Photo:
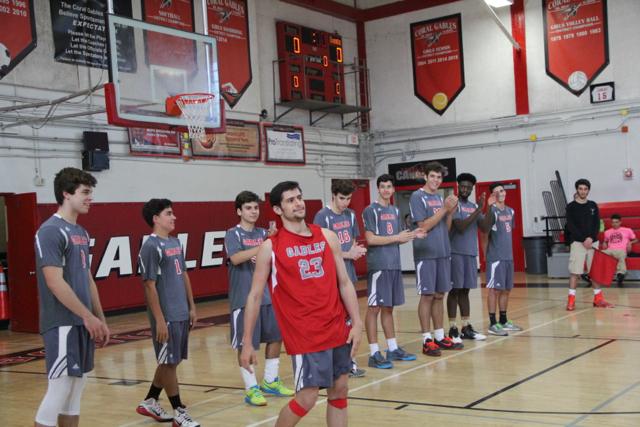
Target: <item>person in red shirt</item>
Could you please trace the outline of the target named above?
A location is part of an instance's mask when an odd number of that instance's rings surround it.
[[[334,232],[305,222],[305,205],[298,182],[286,181],[278,184],[270,191],[270,203],[275,213],[281,217],[283,227],[262,244],[257,255],[251,290],[245,308],[243,344],[240,359],[241,365],[249,371],[257,359],[252,344],[252,336],[259,310],[265,284],[268,280],[273,306],[287,352],[292,358],[296,395],[280,412],[276,427],[295,426],[316,403],[320,389],[327,389],[328,404],[326,417],[328,426],[342,426],[347,424],[348,374],[351,368],[351,361],[359,345],[362,333],[362,324],[359,313],[356,293],[343,262],[340,243]]]

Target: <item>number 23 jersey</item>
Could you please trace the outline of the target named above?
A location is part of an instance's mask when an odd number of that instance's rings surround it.
[[[319,226],[306,224],[312,234],[308,236],[298,235],[283,228],[269,238],[272,242],[272,264],[269,285],[273,305],[288,354],[301,354],[322,351],[340,346],[345,344],[349,333],[348,316],[339,292],[336,267],[333,253]]]

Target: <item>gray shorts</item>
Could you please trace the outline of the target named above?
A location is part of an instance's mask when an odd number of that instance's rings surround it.
[[[253,333],[252,344],[254,349],[258,349],[261,343],[277,342],[282,341],[281,334],[275,316],[272,305],[268,304],[261,306],[259,314],[257,318]],[[230,325],[230,335],[232,348],[238,350],[242,348],[242,340],[244,332],[244,317],[245,307],[234,310],[231,314]]]
[[[476,256],[463,255],[459,254],[452,254],[451,259],[451,272],[452,288],[457,289],[473,289],[477,288],[477,267]]]
[[[351,370],[352,364],[351,355],[351,344],[344,345],[323,351],[296,355],[292,355],[295,389],[296,392],[309,387],[329,388],[333,386],[334,381]]]
[[[510,260],[501,260],[499,261],[487,262],[486,270],[487,288],[503,291],[513,289],[514,263]]]
[[[431,295],[435,293],[445,293],[451,290],[451,257],[419,260],[416,261],[416,284],[418,295]]]
[[[93,370],[94,362],[95,343],[90,337],[89,333],[83,325],[75,325],[73,326],[61,326],[50,329],[43,334],[45,352],[46,368],[49,379],[56,379],[64,376],[81,377],[85,374]]]
[[[161,343],[156,340],[156,329],[153,323],[151,328],[153,345],[154,347],[158,364],[178,364],[183,360],[188,359],[188,343],[190,327],[190,320],[183,321],[167,322],[169,338],[166,343]]]
[[[378,306],[390,307],[403,305],[405,303],[404,286],[403,288],[402,274],[400,270],[379,270],[369,272],[367,284],[368,292],[368,305],[373,307]]]

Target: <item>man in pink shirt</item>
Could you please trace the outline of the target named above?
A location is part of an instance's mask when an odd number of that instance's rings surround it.
[[[626,274],[626,265],[625,261],[627,253],[631,251],[631,245],[639,241],[632,229],[622,226],[621,216],[614,213],[611,217],[611,228],[607,229],[604,234],[604,241],[602,246],[603,252],[612,256],[618,260],[616,275],[617,283],[619,287],[623,287],[623,281]]]

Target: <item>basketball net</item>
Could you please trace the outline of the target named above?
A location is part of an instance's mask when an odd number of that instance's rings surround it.
[[[176,96],[176,103],[180,109],[187,124],[189,137],[191,141],[198,141],[202,143],[206,141],[205,124],[215,97],[213,94],[201,93],[195,93],[193,94],[184,94]]]

